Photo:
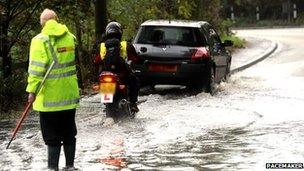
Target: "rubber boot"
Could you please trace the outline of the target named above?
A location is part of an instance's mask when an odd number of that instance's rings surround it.
[[[72,167],[70,168],[74,167],[75,151],[76,144],[72,145],[64,145],[64,151],[66,162],[66,168]]]
[[[61,146],[48,146],[48,169],[58,171],[59,169],[58,167],[60,154]]]

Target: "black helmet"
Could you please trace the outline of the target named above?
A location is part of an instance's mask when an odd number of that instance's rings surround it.
[[[105,36],[108,38],[116,38],[121,39],[122,35],[122,31],[121,24],[117,22],[110,22],[106,27],[105,32]]]

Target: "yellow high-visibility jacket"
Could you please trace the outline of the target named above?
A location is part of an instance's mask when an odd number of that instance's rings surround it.
[[[127,42],[125,41],[121,41],[120,44],[120,54],[123,59],[126,59],[127,57]],[[106,53],[106,48],[105,43],[101,43],[100,46],[100,55],[102,61],[105,57]]]
[[[57,111],[73,109],[79,106],[79,90],[76,72],[75,59],[75,36],[71,34],[66,26],[58,23],[54,20],[47,21],[40,34],[39,34],[32,39],[30,49],[30,59],[28,71],[29,74],[28,79],[28,83],[26,91],[30,93],[36,93],[36,99],[33,104],[34,110],[46,112],[49,111]],[[38,87],[42,80],[48,68],[54,60],[55,64],[39,93],[37,91]]]

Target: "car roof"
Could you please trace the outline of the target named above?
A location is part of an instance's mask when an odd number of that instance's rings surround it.
[[[198,28],[202,25],[208,24],[208,22],[204,21],[199,21],[183,20],[148,20],[141,24],[141,26],[170,26],[187,27],[194,27]]]

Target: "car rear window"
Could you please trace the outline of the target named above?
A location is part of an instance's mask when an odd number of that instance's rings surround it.
[[[155,26],[142,26],[139,31],[137,36],[135,40],[135,43],[142,44],[158,44],[173,45],[186,46],[193,47],[204,46],[206,41],[200,35],[199,28],[187,27]]]

